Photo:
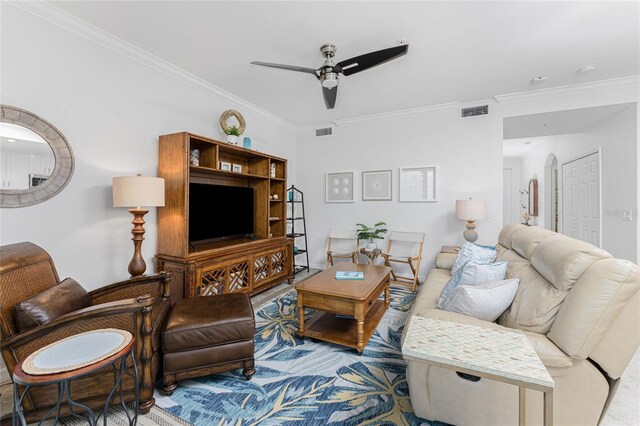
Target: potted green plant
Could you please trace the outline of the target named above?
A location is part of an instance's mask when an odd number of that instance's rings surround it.
[[[233,125],[224,130],[224,132],[227,136],[227,141],[232,144],[237,145],[239,141],[239,138],[241,135],[240,129],[237,126]]]
[[[379,221],[371,227],[360,223],[356,224],[357,226],[358,239],[363,240],[369,240],[369,243],[367,244],[367,248],[372,249],[378,248],[378,247],[374,240],[379,239],[383,239],[388,230],[385,228],[386,224],[384,221]]]

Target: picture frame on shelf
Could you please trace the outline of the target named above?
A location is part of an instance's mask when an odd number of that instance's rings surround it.
[[[238,173],[242,173],[242,165],[238,164],[232,164],[232,171]]]
[[[377,171],[368,171],[362,172],[362,201],[392,201],[392,170],[379,170]]]
[[[232,166],[231,163],[227,162],[220,161],[220,170],[225,171],[230,171],[232,170]]]
[[[437,170],[436,166],[421,166],[419,167],[410,167],[400,168],[399,172],[400,202],[437,202]]]
[[[355,197],[354,172],[327,172],[325,183],[326,184],[325,199],[326,203],[348,203],[355,202]]]

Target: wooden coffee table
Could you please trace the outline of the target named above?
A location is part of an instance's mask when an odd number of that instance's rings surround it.
[[[354,348],[361,354],[389,305],[389,288],[391,268],[385,266],[367,265],[362,265],[350,263],[342,263],[326,270],[308,279],[296,286],[299,318],[299,335],[305,336]],[[364,271],[364,280],[335,280],[335,271]],[[324,312],[318,312],[306,325],[304,318],[304,308],[312,308]],[[354,317],[352,318],[337,318],[336,314]],[[378,298],[384,291],[385,297],[383,301]]]

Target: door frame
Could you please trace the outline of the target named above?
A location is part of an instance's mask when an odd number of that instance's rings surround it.
[[[558,227],[560,232],[559,233],[564,235],[563,232],[564,226],[563,222],[564,218],[564,167],[565,165],[594,154],[598,154],[598,166],[599,186],[598,190],[599,194],[599,202],[598,206],[599,212],[599,229],[600,234],[598,247],[602,249],[603,237],[603,222],[602,199],[602,147],[598,146],[597,148],[563,161],[560,166],[559,187],[559,210]]]
[[[519,217],[519,210],[514,210],[515,202],[515,198],[514,194],[516,190],[514,183],[513,168],[509,167],[503,167],[503,185],[504,183],[504,170],[511,170],[511,184],[509,189],[511,192],[511,217],[508,223],[518,223],[520,220],[513,220],[517,217],[515,216]],[[504,187],[503,189],[503,211],[504,209]],[[508,224],[503,223],[502,225],[503,227]],[[504,211],[503,213],[503,220],[504,218]],[[519,207],[519,202],[518,205]]]

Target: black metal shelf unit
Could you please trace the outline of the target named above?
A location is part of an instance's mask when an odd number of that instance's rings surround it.
[[[294,253],[293,266],[294,274],[304,271],[309,271],[309,255],[307,249],[307,244],[306,223],[304,207],[304,193],[292,185],[287,191],[287,202],[290,207],[288,210],[289,214],[287,226],[287,237],[293,239],[294,245]],[[304,255],[306,260],[306,264],[298,264],[299,255]],[[304,247],[300,248],[297,243],[304,240]]]

